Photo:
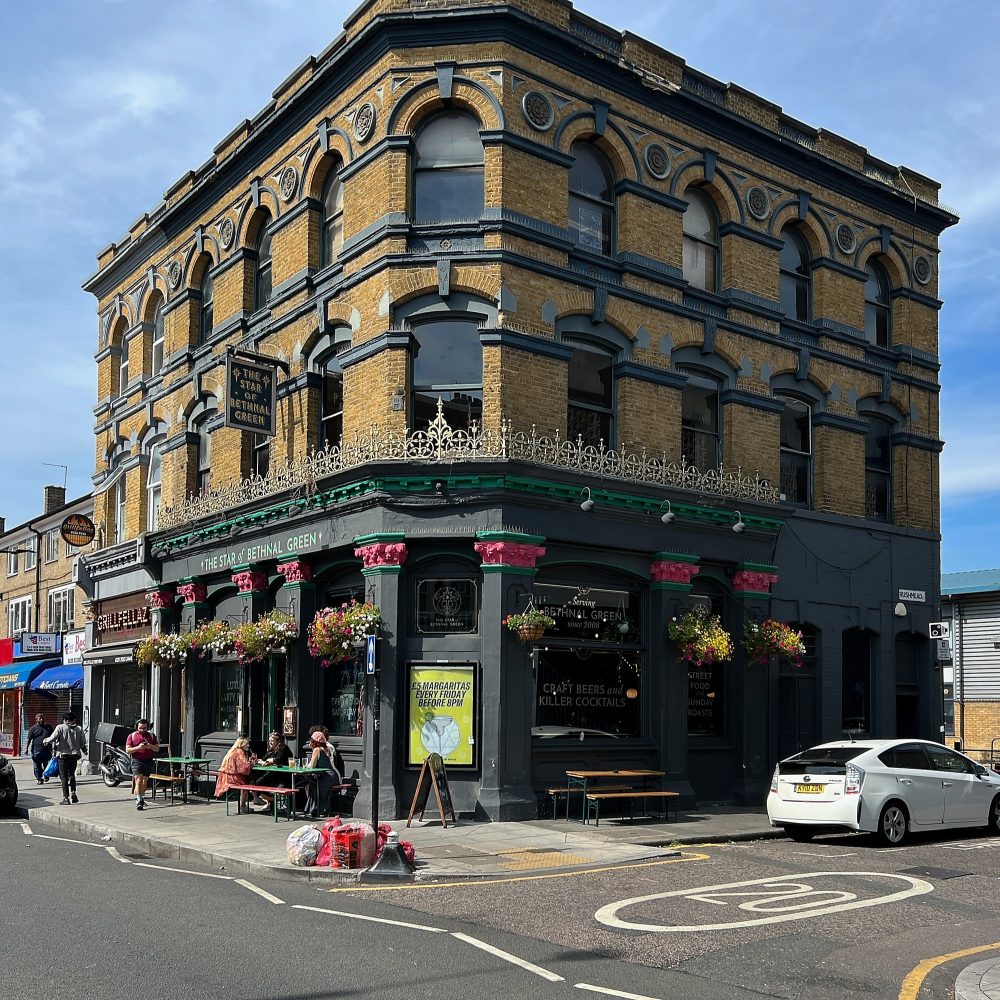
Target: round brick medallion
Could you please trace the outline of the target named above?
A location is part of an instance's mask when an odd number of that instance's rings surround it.
[[[445,238],[440,241],[440,248],[444,251],[448,251],[452,249],[453,245],[452,239]]]
[[[182,269],[180,264],[177,260],[170,263],[168,270],[168,279],[171,287],[175,289],[179,287],[182,275]]]
[[[537,130],[544,131],[551,127],[554,119],[554,113],[552,105],[546,96],[540,92],[534,90],[526,93],[522,99],[522,111],[529,124]]]
[[[746,196],[746,204],[752,216],[761,220],[767,218],[770,212],[770,200],[765,190],[757,184],[748,190]]]
[[[294,166],[288,165],[281,171],[279,185],[282,198],[286,202],[290,200],[296,191],[298,179],[298,172]]]
[[[644,157],[647,168],[652,176],[658,179],[664,179],[670,172],[670,156],[666,149],[659,143],[653,143],[645,147]]]
[[[366,141],[372,134],[375,127],[377,114],[375,106],[370,102],[361,106],[355,116],[354,123],[354,136],[362,143]]]
[[[235,233],[235,228],[231,219],[227,217],[220,222],[219,227],[220,240],[224,249],[228,249],[232,245]]]
[[[926,285],[930,282],[932,274],[931,264],[929,260],[926,256],[920,255],[915,258],[913,264],[913,272],[916,279],[921,285]]]
[[[856,247],[856,234],[853,228],[846,223],[840,223],[836,229],[836,242],[840,250],[846,254],[852,253]]]

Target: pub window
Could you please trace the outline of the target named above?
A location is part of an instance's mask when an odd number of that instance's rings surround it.
[[[343,431],[343,369],[335,353],[331,353],[318,363],[318,367],[322,380],[320,407],[320,449],[327,449],[340,444]],[[350,347],[349,342],[338,346],[338,350]]]
[[[200,285],[201,301],[199,316],[198,343],[203,344],[209,340],[214,326],[214,283],[210,272],[211,260],[205,266],[205,272]]]
[[[147,531],[152,532],[158,530],[158,526],[161,503],[162,485],[162,455],[159,442],[153,442],[148,447],[149,461],[147,469]]]
[[[272,292],[272,267],[271,238],[269,225],[270,219],[265,216],[261,229],[256,248],[256,262],[254,286],[254,311],[265,308],[270,300]]]
[[[718,469],[721,461],[720,416],[720,383],[714,378],[694,372],[685,372],[687,379],[682,395],[682,419],[681,423],[682,451],[686,464],[704,472]]]
[[[613,371],[614,356],[610,351],[590,342],[565,339],[574,349],[569,363],[568,384],[567,438],[575,443],[581,437],[585,445],[599,447],[602,440],[606,446],[612,445],[614,400]]]
[[[341,662],[328,662],[323,671],[323,723],[333,736],[358,737],[363,736],[363,726],[365,670],[363,653]],[[365,600],[363,588],[359,586],[327,591],[324,598],[324,606],[337,607],[354,599],[360,602]]]
[[[225,731],[237,734],[241,727],[244,668],[235,663],[229,664],[219,664],[216,669],[216,677],[218,688],[216,719],[216,731]]]
[[[321,266],[325,266],[335,261],[339,255],[343,244],[343,185],[340,178],[339,163],[330,169],[324,183],[322,198],[323,208],[321,257]]]
[[[197,495],[204,495],[209,492],[211,481],[211,456],[212,448],[211,435],[207,427],[207,421],[202,421],[196,432],[198,436],[197,451]]]
[[[713,292],[718,290],[719,237],[718,232],[718,216],[713,203],[706,195],[696,190],[689,190],[687,194],[687,206],[682,218],[683,238],[683,276],[692,286]]]
[[[887,420],[871,417],[865,439],[865,516],[869,519],[889,522],[891,520],[892,482],[891,425]]]
[[[50,591],[48,595],[48,619],[50,632],[64,632],[72,629],[75,624],[74,591],[72,587]]]
[[[591,142],[576,142],[571,147],[570,154],[574,159],[569,176],[569,227],[573,242],[581,248],[596,254],[607,256],[611,254],[615,216],[612,172],[606,159]]]
[[[891,311],[890,284],[884,268],[875,261],[870,261],[866,267],[865,302],[865,334],[868,342],[878,347],[889,348],[891,340]]]
[[[473,421],[481,425],[483,398],[483,356],[477,321],[470,319],[435,319],[416,326],[413,331],[416,342],[413,360],[412,422],[414,430],[425,430],[437,415],[438,400],[442,401],[444,417],[452,430],[468,430]]]
[[[812,458],[811,439],[811,406],[804,401],[790,397],[779,397],[784,405],[780,419],[780,492],[788,503],[809,506],[811,497]]]
[[[872,730],[872,693],[874,666],[874,634],[860,629],[850,629],[842,632],[842,729],[852,734],[869,734]]]
[[[477,120],[462,112],[450,111],[431,118],[416,135],[413,176],[414,184],[414,223],[421,224],[479,220],[484,208],[484,153]]]
[[[269,472],[271,439],[270,435],[262,433],[257,433],[252,435],[251,452],[251,474],[261,478],[266,478]]]
[[[159,373],[163,365],[165,337],[164,306],[161,300],[155,310],[153,322],[151,374],[155,375]]]
[[[119,396],[126,396],[129,379],[129,345],[127,340],[123,336],[121,344],[119,362]]]
[[[115,540],[120,543],[126,539],[126,506],[127,502],[126,483],[126,476],[122,471],[114,490],[114,514]]]
[[[794,226],[788,225],[782,229],[780,236],[784,242],[779,254],[779,271],[781,308],[787,318],[802,322],[808,322],[810,318],[811,304],[811,280],[809,254],[805,242]]]
[[[731,668],[724,663],[691,663],[687,665],[688,692],[688,736],[721,738],[725,735],[726,687],[726,670]],[[702,595],[691,599],[706,604],[713,615],[724,616],[724,603],[722,597]]]

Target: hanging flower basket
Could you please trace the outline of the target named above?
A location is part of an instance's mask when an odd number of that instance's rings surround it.
[[[235,646],[237,635],[237,630],[232,628],[225,620],[213,620],[204,623],[191,633],[191,652],[209,653],[219,657],[231,657],[236,650]]]
[[[234,647],[241,664],[256,662],[265,659],[269,654],[286,652],[288,644],[298,637],[298,629],[293,619],[283,612],[274,610],[261,616],[257,621],[244,623],[234,629]]]
[[[517,634],[519,639],[525,642],[534,642],[541,638],[547,629],[554,627],[556,623],[555,619],[541,612],[531,606],[525,612],[510,614],[502,623],[509,629]]]
[[[137,645],[135,655],[138,663],[143,666],[173,667],[183,664],[192,648],[192,634],[162,633],[141,639]]]
[[[699,604],[673,620],[668,626],[668,636],[679,648],[681,652],[678,662],[687,662],[691,665],[700,666],[728,662],[733,656],[733,643],[729,633],[722,628],[720,617],[711,613],[707,607]]]
[[[750,660],[755,660],[765,664],[770,656],[781,657],[793,661],[796,667],[802,667],[802,659],[806,651],[801,632],[796,631],[786,624],[772,619],[767,619],[761,623],[747,620],[744,624],[744,647]]]
[[[366,635],[375,633],[381,624],[381,609],[373,603],[361,603],[353,600],[336,608],[328,607],[318,611],[307,632],[308,647],[311,655],[322,658],[323,666],[351,659],[364,647]]]

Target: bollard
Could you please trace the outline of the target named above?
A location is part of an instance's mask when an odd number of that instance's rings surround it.
[[[387,879],[404,880],[408,881],[413,879],[414,866],[407,859],[399,843],[399,835],[395,832],[391,832],[388,836],[380,856],[373,866],[360,874],[359,882],[375,882]]]

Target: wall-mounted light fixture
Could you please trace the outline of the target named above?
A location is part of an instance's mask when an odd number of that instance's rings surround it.
[[[908,614],[908,610],[906,606],[903,602],[896,602],[894,609],[894,615],[901,618],[906,616]]]
[[[741,533],[745,530],[746,526],[739,511],[735,512],[737,520],[733,525],[732,530],[736,533]]]
[[[671,506],[671,502],[668,500],[662,503],[660,508],[661,512],[660,520],[665,524],[671,524],[675,519],[675,515],[672,511]],[[663,511],[664,506],[667,508]]]
[[[586,498],[580,504],[581,511],[590,512],[594,510],[597,505],[591,496],[591,488],[585,487],[580,495],[586,494]]]

